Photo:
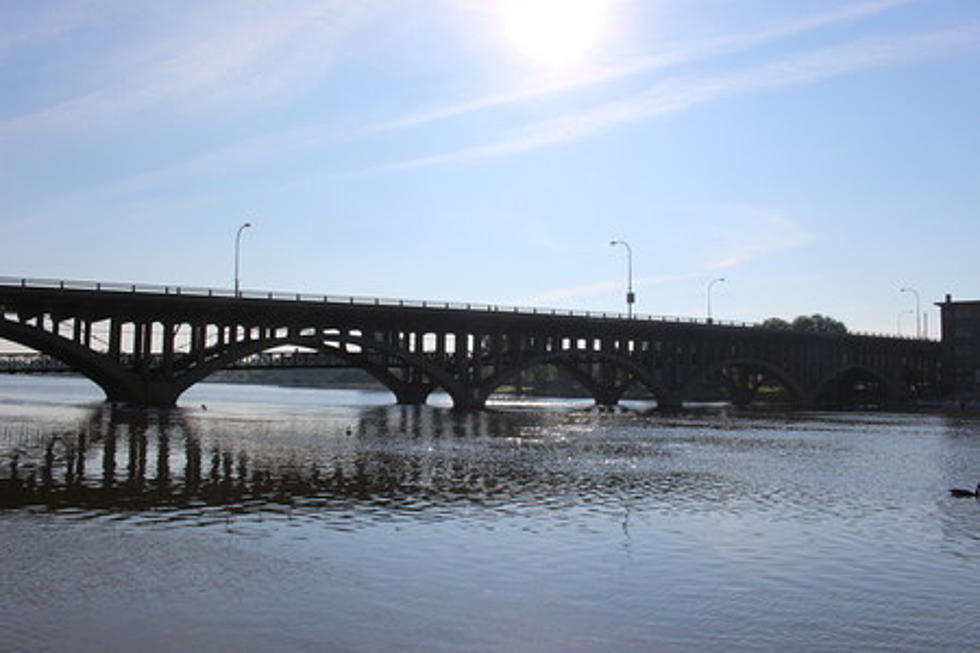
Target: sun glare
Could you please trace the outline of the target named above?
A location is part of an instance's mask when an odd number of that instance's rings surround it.
[[[605,27],[608,0],[500,0],[501,9],[506,37],[519,52],[539,63],[551,66],[565,66],[584,58],[597,43]]]

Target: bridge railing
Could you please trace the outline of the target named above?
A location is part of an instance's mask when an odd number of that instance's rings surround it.
[[[345,304],[349,305],[469,311],[485,313],[507,313],[550,316],[565,316],[609,320],[629,320],[629,315],[617,312],[602,312],[555,308],[510,306],[485,303],[475,303],[315,294],[279,291],[240,290],[237,294],[239,300],[265,300],[310,303]],[[107,282],[79,280],[62,280],[46,278],[25,278],[0,276],[0,286],[39,289],[79,290],[93,292],[147,294],[170,296],[185,296],[236,299],[236,292],[230,289],[137,283]],[[634,314],[631,320],[691,324],[714,325],[732,327],[761,327],[760,323],[752,322],[658,315]],[[908,340],[917,339],[910,336],[850,331],[849,335]]]
[[[553,308],[516,306],[471,302],[455,302],[317,294],[277,291],[241,290],[237,293],[238,300],[263,300],[393,307],[518,314],[580,317],[594,319],[628,319],[627,314],[616,312],[602,312]],[[78,290],[91,292],[122,293],[224,298],[235,299],[236,291],[229,289],[136,283],[110,282],[0,276],[0,286],[39,289]],[[632,320],[748,327],[757,326],[756,323],[687,317],[635,314]]]

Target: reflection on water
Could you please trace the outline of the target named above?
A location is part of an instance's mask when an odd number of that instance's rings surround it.
[[[980,425],[975,419],[940,415],[738,413],[715,407],[668,416],[646,412],[641,404],[602,414],[574,401],[512,403],[481,413],[455,413],[446,406],[394,407],[383,394],[202,386],[183,409],[143,412],[77,402],[77,389],[46,380],[39,391],[4,392],[0,379],[0,595],[8,600],[0,614],[0,649],[204,648],[338,650],[689,650],[693,649],[806,650],[970,650],[980,637],[975,615],[980,586],[980,501],[949,498],[946,488],[980,481]]]
[[[488,508],[556,508],[590,502],[599,507],[611,498],[618,508],[622,501],[723,501],[738,491],[713,473],[651,468],[650,461],[671,457],[678,443],[674,439],[650,440],[628,433],[612,434],[599,415],[589,412],[514,413],[494,412],[459,414],[441,408],[385,406],[368,408],[342,420],[325,416],[315,420],[278,422],[261,419],[212,418],[202,411],[135,411],[99,404],[75,428],[50,431],[6,427],[1,440],[9,466],[3,482],[2,505],[9,507],[38,506],[124,512],[176,510],[201,506],[234,506],[239,510],[284,505],[316,510],[327,508],[349,509],[352,501],[368,512],[372,506],[392,512],[429,510],[432,516],[452,516],[452,505],[474,504]]]
[[[0,506],[80,510],[141,520],[191,521],[203,513],[196,508],[224,506],[235,515],[285,507],[324,521],[341,513],[344,525],[357,518],[384,519],[403,515],[451,519],[471,507],[492,518],[574,508],[613,513],[634,509],[687,512],[772,513],[778,517],[805,520],[834,517],[856,519],[914,509],[905,499],[910,481],[932,482],[940,494],[942,478],[970,478],[975,473],[957,452],[976,450],[975,423],[920,417],[914,427],[901,417],[878,415],[823,415],[817,420],[797,415],[733,414],[720,410],[669,417],[627,409],[606,413],[554,404],[532,410],[456,413],[444,407],[372,405],[305,412],[266,413],[263,407],[137,411],[97,403],[78,416],[74,426],[61,423],[45,429],[38,421],[4,426],[0,432],[0,453],[7,466],[0,474]],[[923,424],[943,435],[939,440],[914,437]],[[950,451],[931,451],[946,441]],[[961,471],[940,468],[962,466]]]

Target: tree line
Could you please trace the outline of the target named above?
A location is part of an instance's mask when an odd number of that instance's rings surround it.
[[[770,317],[761,323],[762,328],[798,331],[812,333],[831,333],[844,334],[849,332],[844,323],[831,317],[817,313],[809,316],[803,315],[799,316],[790,321],[776,317]]]

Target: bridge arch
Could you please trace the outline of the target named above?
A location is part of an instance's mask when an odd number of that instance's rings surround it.
[[[750,403],[758,387],[747,386],[738,388],[740,380],[726,378],[723,372],[727,369],[733,368],[760,373],[781,383],[789,392],[796,403],[802,403],[806,401],[808,396],[800,382],[782,368],[761,358],[738,358],[724,359],[714,362],[693,376],[684,386],[682,393],[682,399],[690,399],[697,388],[709,383],[712,377],[720,377],[722,383],[727,387],[735,403],[743,405]]]
[[[0,336],[58,359],[101,386],[110,400],[150,406],[172,404],[184,389],[237,358],[279,345],[295,344],[342,355],[395,391],[400,401],[418,403],[435,387],[445,388],[458,408],[480,408],[493,387],[519,370],[541,363],[555,364],[575,373],[601,403],[615,403],[628,385],[639,380],[663,404],[678,404],[694,384],[727,367],[729,379],[745,376],[757,384],[764,373],[779,380],[808,406],[818,394],[849,385],[873,385],[890,398],[903,399],[940,391],[942,348],[938,342],[893,340],[886,337],[769,332],[744,325],[725,325],[663,320],[628,320],[605,315],[561,311],[276,293],[234,295],[220,290],[127,284],[0,278]],[[842,363],[871,368],[840,371],[824,379],[825,372]],[[737,374],[738,369],[755,369],[759,373]],[[735,360],[739,355],[764,360]]]
[[[177,376],[174,400],[190,387],[212,374],[231,365],[235,362],[272,348],[294,346],[337,355],[365,371],[394,394],[399,403],[413,404],[422,403],[435,388],[442,387],[453,397],[454,405],[467,404],[468,395],[458,382],[448,371],[429,361],[425,356],[366,338],[341,334],[323,334],[314,336],[288,336],[235,342],[212,349],[202,362],[193,364]],[[347,350],[347,345],[354,345],[363,351],[371,351],[391,356],[405,363],[408,367],[428,376],[433,382],[419,381],[414,383],[398,378],[381,365],[373,364],[361,353],[353,353]]]
[[[493,390],[514,378],[523,371],[539,365],[548,364],[559,366],[571,372],[581,385],[592,394],[597,404],[610,405],[617,403],[625,391],[635,382],[639,382],[654,395],[660,406],[678,406],[677,400],[654,375],[651,370],[632,359],[618,354],[599,351],[579,352],[574,350],[569,351],[542,353],[525,358],[515,364],[507,366],[493,373],[479,384],[476,398],[482,406]],[[615,369],[628,373],[627,383],[609,384],[602,379],[597,379],[577,366],[584,363],[597,363],[609,365]]]
[[[108,400],[138,402],[139,398],[133,391],[141,382],[138,376],[129,370],[106,359],[98,353],[71,340],[36,327],[8,320],[0,316],[0,338],[25,346],[57,359],[98,385],[106,394]]]
[[[899,384],[888,376],[866,366],[856,365],[844,365],[821,379],[814,391],[811,404],[817,406],[836,408],[864,403],[879,404],[891,402],[899,397]]]

